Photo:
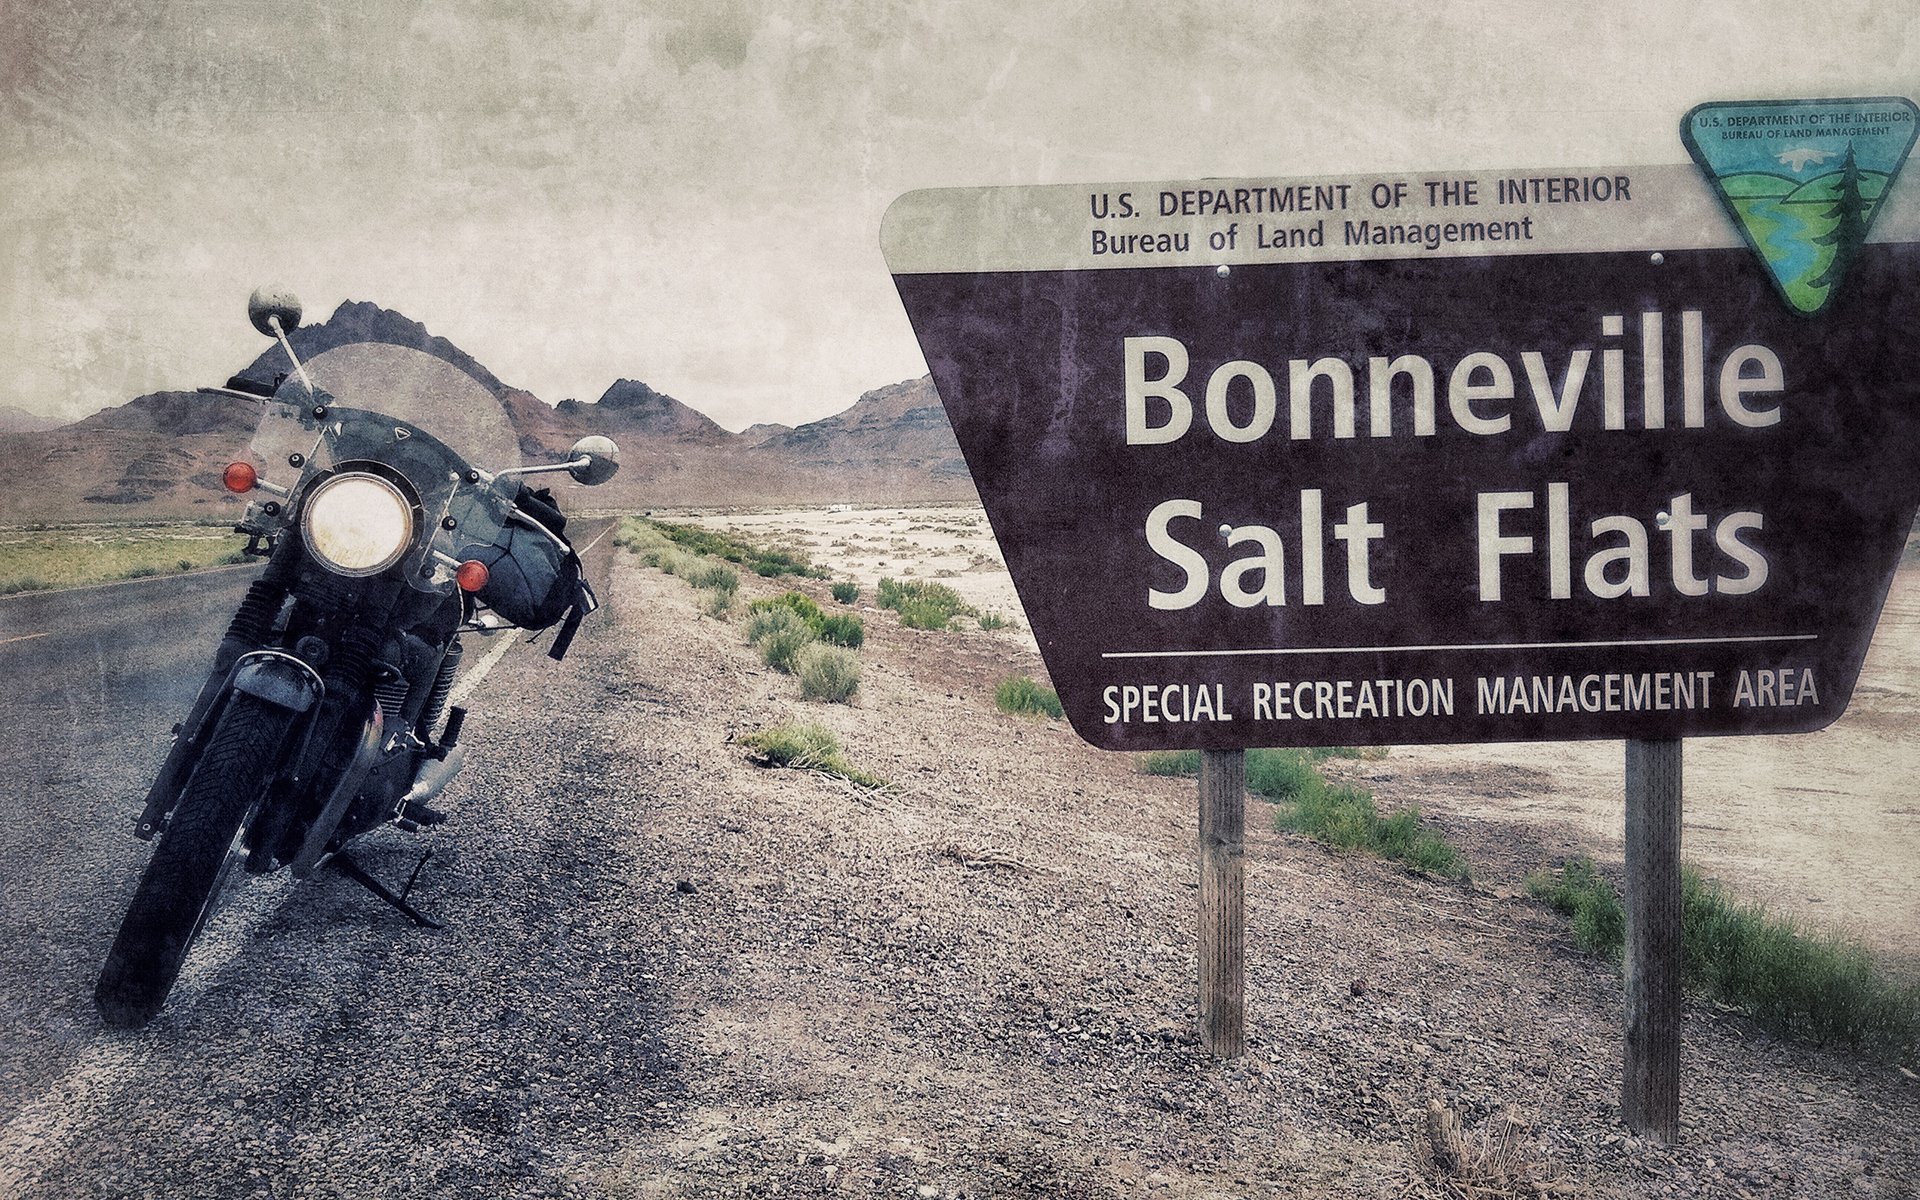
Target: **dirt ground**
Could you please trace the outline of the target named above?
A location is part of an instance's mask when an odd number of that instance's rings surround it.
[[[1683,851],[1688,861],[1776,912],[1859,939],[1881,953],[1920,964],[1920,891],[1911,864],[1920,854],[1920,568],[1899,572],[1849,710],[1836,724],[1816,734],[1773,738],[1694,739],[1686,745]],[[1386,761],[1347,769],[1390,806],[1411,806],[1462,822],[1523,825],[1559,851],[1617,861],[1622,853],[1624,747],[1616,742],[1397,747]],[[931,579],[950,585],[977,608],[1012,614],[1021,625],[1020,644],[1036,648],[980,507],[956,506],[788,510],[698,515],[699,522],[806,550],[840,577],[857,580],[869,594],[881,576]]]
[[[1516,893],[1524,869],[1579,850],[1608,854],[1616,747],[1481,748],[1478,756],[1408,750],[1350,767],[1389,801],[1419,799],[1482,871],[1472,886],[1438,881],[1275,832],[1263,804],[1250,804],[1247,857],[1248,1056],[1222,1065],[1201,1053],[1194,1031],[1194,785],[1140,776],[1129,758],[1090,750],[1063,723],[998,714],[990,698],[999,679],[1043,670],[1022,631],[916,632],[870,605],[878,574],[941,578],[975,599],[1007,594],[976,509],[700,517],[801,547],[869,589],[857,604],[869,629],[860,691],[851,706],[802,703],[792,680],[761,667],[734,623],[702,618],[690,589],[629,559],[620,569],[622,607],[645,606],[672,636],[648,651],[649,704],[674,717],[651,754],[665,764],[695,753],[717,723],[729,739],[786,719],[818,720],[838,733],[856,764],[896,784],[876,795],[815,775],[756,769],[743,752],[698,795],[656,797],[664,857],[688,864],[687,965],[673,1005],[690,1021],[686,1108],[671,1134],[637,1141],[623,1170],[635,1195],[1168,1196],[1455,1196],[1419,1165],[1420,1121],[1430,1101],[1459,1113],[1476,1147],[1507,1140],[1520,1182],[1503,1195],[1913,1198],[1920,1186],[1920,1080],[1894,1066],[1774,1038],[1711,1005],[1688,1010],[1682,1145],[1662,1148],[1623,1133],[1618,1107],[1622,996],[1617,970],[1574,950],[1561,918]],[[1911,903],[1888,860],[1884,903]],[[749,578],[742,599],[785,587]]]

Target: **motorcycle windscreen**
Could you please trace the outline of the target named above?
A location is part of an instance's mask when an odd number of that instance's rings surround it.
[[[377,462],[407,479],[419,503],[419,548],[404,573],[411,586],[428,591],[451,590],[458,547],[500,541],[515,489],[485,476],[469,481],[470,463],[496,470],[518,463],[517,440],[503,407],[486,388],[455,367],[424,353],[386,344],[364,343],[340,347],[314,357],[306,366],[322,396],[311,397],[291,378],[264,413],[251,447],[264,479],[290,485],[350,462]],[[326,404],[326,416],[314,417],[314,402]]]

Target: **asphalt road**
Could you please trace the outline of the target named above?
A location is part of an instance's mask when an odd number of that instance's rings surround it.
[[[106,1029],[90,1005],[93,979],[150,848],[130,833],[146,788],[253,567],[0,600],[0,992],[0,1196],[552,1195],[569,1145],[619,1111],[629,1128],[650,1122],[656,1097],[674,1091],[670,1057],[656,1045],[643,951],[595,935],[591,961],[579,955],[582,922],[619,927],[637,916],[603,907],[613,842],[632,831],[575,803],[593,794],[606,769],[574,747],[592,742],[592,694],[611,667],[594,636],[606,616],[589,617],[564,664],[509,632],[469,647],[469,662],[495,668],[468,694],[470,772],[447,797],[459,817],[424,840],[388,829],[362,839],[359,857],[377,874],[403,879],[428,843],[436,849],[414,898],[451,922],[446,932],[421,931],[338,875],[297,885],[284,873],[231,886],[159,1020],[135,1034]],[[586,558],[596,587],[605,577],[605,541]],[[575,530],[583,546],[606,528]]]

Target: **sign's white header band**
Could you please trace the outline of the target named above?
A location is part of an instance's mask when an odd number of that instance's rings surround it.
[[[881,242],[891,272],[901,274],[1070,270],[1634,251],[1650,252],[1741,247],[1743,243],[1703,175],[1691,165],[1647,165],[1615,168],[1532,169],[1341,176],[924,190],[903,195],[886,211]],[[1913,187],[1895,187],[1873,222],[1869,243],[1920,242],[1920,196]]]

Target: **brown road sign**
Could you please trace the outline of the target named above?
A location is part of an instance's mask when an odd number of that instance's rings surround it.
[[[891,269],[1072,725],[1089,742],[1114,749],[1689,736],[1814,730],[1844,710],[1920,496],[1920,207],[1910,188],[1886,187],[1840,291],[1813,317],[1792,310],[1699,171],[1666,167],[936,191],[909,193],[890,208],[882,237]]]

